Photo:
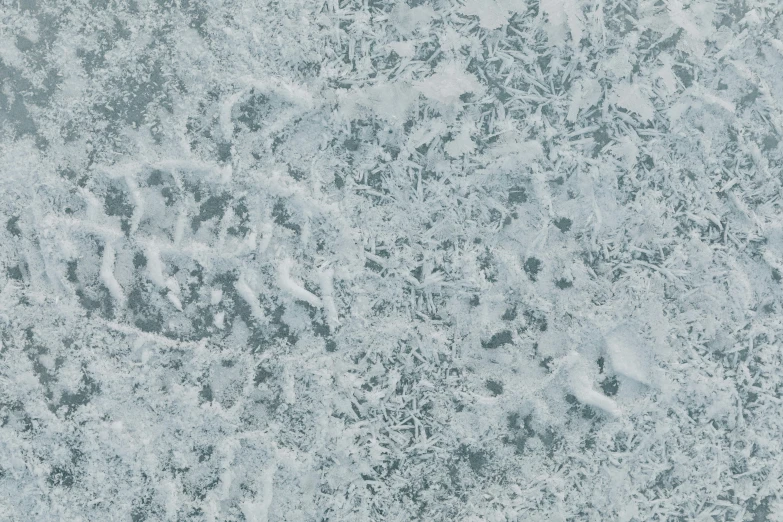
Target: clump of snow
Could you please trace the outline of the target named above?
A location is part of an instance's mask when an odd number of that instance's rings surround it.
[[[277,276],[278,284],[282,290],[286,292],[292,297],[305,302],[317,308],[323,307],[321,299],[309,291],[300,283],[293,279],[290,272],[293,267],[293,262],[290,258],[286,258],[279,263],[277,270]]]
[[[613,101],[620,107],[636,114],[646,121],[652,120],[654,113],[654,107],[649,100],[636,84],[620,84],[615,89],[612,95]]]
[[[456,62],[447,62],[440,66],[435,73],[425,79],[419,81],[414,84],[415,88],[427,98],[445,104],[458,103],[462,95],[469,94],[480,95],[484,90],[484,86],[473,76],[464,70],[463,66]]]

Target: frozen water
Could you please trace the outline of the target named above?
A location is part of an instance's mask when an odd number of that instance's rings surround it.
[[[0,521],[682,521],[783,521],[783,148],[783,5],[774,0],[251,0],[242,2],[178,0],[6,0],[0,11]]]

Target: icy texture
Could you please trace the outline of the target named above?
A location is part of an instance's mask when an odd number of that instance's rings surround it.
[[[776,0],[247,0],[5,0],[0,16],[0,521],[681,521],[783,521],[783,192],[783,4]]]

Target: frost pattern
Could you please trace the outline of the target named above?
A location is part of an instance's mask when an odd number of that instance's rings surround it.
[[[0,7],[0,456],[0,519],[11,521],[512,521],[783,520],[783,357],[783,211],[781,207],[783,112],[783,9],[774,0],[254,0],[242,2],[175,0],[12,0]]]

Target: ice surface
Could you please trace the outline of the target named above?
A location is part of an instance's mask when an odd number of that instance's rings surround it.
[[[0,8],[0,521],[580,521],[783,521],[783,302],[783,9],[775,0],[211,0],[8,0]]]

